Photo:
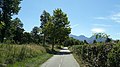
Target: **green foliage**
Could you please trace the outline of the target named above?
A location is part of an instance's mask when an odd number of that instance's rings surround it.
[[[111,42],[113,40],[109,38],[108,38],[104,41],[107,42]]]
[[[64,40],[68,38],[71,31],[70,25],[69,24],[70,22],[68,20],[67,14],[64,13],[64,11],[63,13],[61,9],[57,9],[53,11],[53,16],[49,16],[51,15],[47,12],[45,10],[41,16],[41,20],[40,18],[41,22],[42,22],[40,28],[41,26],[42,32],[44,35],[44,40],[43,38],[45,44],[45,39],[46,37],[50,39],[52,42],[52,49],[54,49],[55,42],[56,43],[63,44],[64,41],[66,41]]]
[[[89,43],[85,40],[84,39],[84,44],[88,44]]]
[[[40,32],[40,28],[39,28],[35,26],[31,32],[31,36],[33,44],[34,43],[39,44],[41,39]]]
[[[77,55],[79,60],[82,59],[82,61],[85,65],[86,63],[88,67],[120,67],[120,53],[119,55],[120,51],[120,44],[114,44],[110,43],[108,44],[104,44],[90,45],[83,45],[73,46],[72,49],[74,54],[75,52],[75,55]]]
[[[85,44],[81,41],[75,39],[71,37],[70,37],[64,41],[64,46],[69,46],[78,45],[82,45]]]
[[[39,32],[39,28],[35,26],[32,31],[31,30],[32,35],[36,36]]]
[[[108,35],[104,33],[94,33],[93,37],[94,36],[96,36],[96,40],[98,38],[107,38],[111,35]]]
[[[5,25],[1,20],[0,22],[0,29],[3,29],[1,28]]]
[[[97,38],[95,39],[101,38],[105,38],[106,39],[105,42],[109,42],[113,40],[110,38],[109,39],[110,35],[103,33],[94,33],[93,37],[94,36]]]
[[[51,17],[50,14],[47,12],[44,9],[43,14],[40,16],[41,26],[40,27],[42,29],[42,32],[41,32],[43,34],[43,45],[45,45],[46,37],[48,33],[47,33],[48,30],[46,29],[47,26],[46,25],[48,22],[51,22]],[[50,30],[49,30],[50,31]]]
[[[28,32],[24,32],[23,35],[21,43],[23,44],[28,43],[26,44],[32,43],[33,39],[32,41],[32,35]]]
[[[21,43],[23,35],[24,29],[23,30],[23,25],[20,19],[19,18],[15,18],[14,20],[13,18],[11,25],[11,29],[10,27],[11,31],[10,30],[11,34],[11,40],[12,38],[15,42],[16,43],[18,44]]]
[[[98,42],[96,41],[95,39],[93,42],[94,44]]]
[[[0,18],[0,22],[3,22],[4,24],[4,25],[0,30],[1,34],[0,32],[0,40],[3,44],[4,40],[4,38],[9,39],[7,40],[12,40],[10,39],[11,35],[11,29],[10,31],[11,26],[11,22],[12,16],[18,14],[18,13],[20,9],[19,4],[20,4],[22,0],[0,0],[0,16],[1,14]]]
[[[110,67],[120,67],[120,43],[118,44],[112,47],[114,48],[110,51],[112,52],[108,54],[108,59],[109,57],[108,62]]]
[[[43,28],[47,22],[50,22],[51,18],[50,14],[44,10],[42,15],[40,16],[41,26],[39,27]],[[44,33],[45,33],[45,31],[41,31]]]

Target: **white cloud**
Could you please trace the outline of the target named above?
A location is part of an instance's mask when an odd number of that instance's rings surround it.
[[[115,34],[118,35],[120,36],[120,33]]]
[[[71,28],[74,28],[80,25],[78,24],[74,24],[76,25],[71,26]]]
[[[120,23],[120,12],[117,13],[110,16],[110,19],[116,22]]]
[[[112,25],[100,24],[93,24],[93,26],[105,27],[111,27]]]
[[[111,20],[115,22],[120,23],[120,12],[116,12],[118,13],[115,13],[111,15],[103,17],[96,17],[93,19],[102,20]]]
[[[101,33],[105,32],[105,29],[101,28],[93,28],[91,31],[94,33]]]

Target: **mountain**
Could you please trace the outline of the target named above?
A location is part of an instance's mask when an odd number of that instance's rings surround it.
[[[70,37],[72,37],[81,41],[88,40],[88,38],[83,35],[78,36],[70,34]]]
[[[87,40],[86,41],[91,44],[92,44],[95,39],[97,42],[103,42],[107,39],[105,38],[98,38],[97,40],[95,36],[92,36],[89,38],[83,35],[78,36],[70,34],[69,36],[81,41]]]

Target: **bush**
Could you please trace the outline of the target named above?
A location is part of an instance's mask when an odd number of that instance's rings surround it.
[[[82,59],[83,63],[87,64],[85,63],[87,63],[89,67],[120,67],[120,45],[118,44],[104,44],[100,43],[102,44],[90,45],[81,45],[73,46],[72,49],[73,53],[79,57],[78,59]]]

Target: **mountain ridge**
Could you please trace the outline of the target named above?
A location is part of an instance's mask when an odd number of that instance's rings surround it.
[[[87,37],[83,35],[75,36],[77,35],[70,34],[69,36],[74,38],[80,41],[84,41],[85,40],[90,44],[92,44],[95,39],[97,42],[103,42],[107,39],[105,38],[98,38],[97,40],[95,36]]]

